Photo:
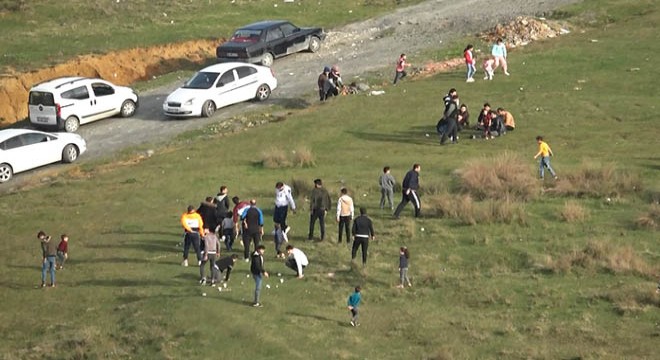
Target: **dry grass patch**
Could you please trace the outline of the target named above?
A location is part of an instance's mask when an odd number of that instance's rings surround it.
[[[549,255],[545,255],[541,268],[547,271],[555,273],[565,273],[579,269],[609,272],[615,274],[632,274],[641,276],[647,278],[653,278],[657,272],[657,269],[647,263],[643,258],[636,254],[633,248],[629,246],[618,247],[611,245],[605,241],[589,241],[583,249],[576,249],[566,254],[555,257]]]
[[[303,145],[293,150],[289,151],[278,148],[271,148],[262,152],[260,162],[263,167],[273,169],[278,168],[301,167],[312,167],[316,165],[314,156],[311,150]]]
[[[648,310],[651,308],[656,308],[660,307],[660,298],[654,292],[653,288],[645,287],[637,285],[630,285],[596,296],[599,298],[608,301],[612,303],[616,312],[620,315],[630,315],[643,312]]]
[[[577,202],[572,200],[568,200],[570,201],[566,201],[560,213],[561,218],[566,222],[571,223],[580,223],[586,220],[589,216],[588,210]]]
[[[642,182],[641,177],[637,174],[626,171],[618,170],[614,164],[583,163],[583,165],[575,172],[563,174],[561,179],[550,192],[565,196],[590,197],[599,197],[604,196],[613,197],[617,197],[624,194],[637,192],[642,190]]]
[[[638,227],[655,231],[657,231],[659,227],[660,221],[660,205],[656,204],[652,204],[646,212],[642,214],[637,218],[635,222]]]
[[[293,162],[295,166],[303,168],[304,167],[312,167],[316,165],[314,156],[312,150],[305,146],[301,146],[293,150]]]
[[[540,183],[529,169],[528,164],[517,155],[510,152],[505,152],[498,155],[470,161],[462,168],[455,171],[459,181],[458,187],[461,192],[469,195],[478,200],[491,199],[513,199],[525,201],[535,198],[540,192]]]
[[[507,200],[490,200],[482,202],[476,201],[470,194],[463,194],[455,195],[445,194],[441,195],[430,196],[426,200],[426,205],[424,212],[427,216],[444,218],[457,220],[461,225],[475,225],[480,223],[487,224],[499,223],[510,224],[517,223],[524,226],[527,222],[527,217],[523,203]]]

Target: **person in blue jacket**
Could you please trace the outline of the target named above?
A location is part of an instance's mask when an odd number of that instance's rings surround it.
[[[350,324],[355,327],[359,325],[358,321],[358,317],[359,313],[358,308],[361,301],[361,286],[356,286],[353,293],[349,296],[348,301],[348,308],[351,313],[351,319]]]

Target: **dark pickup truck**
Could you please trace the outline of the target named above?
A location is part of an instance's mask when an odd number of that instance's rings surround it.
[[[300,28],[288,21],[278,20],[268,20],[247,25],[236,30],[231,39],[217,47],[216,55],[219,62],[238,61],[259,64],[270,67],[275,58],[306,50],[313,52],[319,51],[322,42],[326,36],[322,28]]]

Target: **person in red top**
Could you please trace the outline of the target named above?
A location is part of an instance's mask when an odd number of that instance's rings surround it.
[[[407,67],[411,65],[407,62],[407,58],[405,53],[402,53],[399,58],[397,62],[395,78],[394,79],[393,84],[396,85],[397,81],[403,79],[407,74],[405,70],[406,66]]]
[[[68,242],[69,238],[66,234],[62,234],[61,236],[61,240],[57,248],[57,260],[60,264],[55,267],[58,269],[63,269],[63,266],[65,262],[68,258]]]
[[[251,204],[247,201],[240,201],[239,196],[235,196],[231,199],[234,204],[234,207],[232,211],[232,219],[235,227],[235,231],[234,233],[238,235],[242,234],[242,229],[240,225],[241,223],[240,219],[243,213]]]
[[[467,68],[467,77],[466,82],[473,82],[475,81],[473,77],[476,71],[475,64],[476,64],[476,60],[474,57],[472,52],[474,48],[472,44],[468,44],[466,48],[464,50],[464,56]]]

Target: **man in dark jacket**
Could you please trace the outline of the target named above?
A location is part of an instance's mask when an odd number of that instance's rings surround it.
[[[244,248],[244,258],[246,262],[249,261],[250,247],[250,243],[254,241],[255,249],[259,246],[263,235],[263,213],[256,205],[256,200],[251,198],[249,207],[245,210],[241,216],[242,230],[242,236]]]
[[[362,255],[362,260],[363,266],[366,265],[367,259],[367,253],[369,241],[370,239],[374,239],[375,236],[371,219],[367,216],[367,212],[366,208],[362,207],[360,209],[360,215],[353,221],[352,234],[354,239],[351,256],[352,262],[355,258],[359,247],[361,247]]]
[[[218,194],[213,200],[216,207],[216,223],[221,224],[223,219],[230,210],[230,206],[227,186],[224,185],[220,187]]]
[[[312,191],[310,197],[310,220],[308,240],[312,240],[316,221],[318,219],[320,223],[320,232],[321,240],[324,240],[325,234],[325,216],[330,206],[331,202],[329,194],[325,188],[323,188],[321,179],[314,179],[315,188]]]
[[[394,213],[394,218],[399,218],[399,216],[404,207],[409,203],[407,202],[412,202],[415,209],[415,217],[419,216],[421,207],[421,203],[418,196],[417,191],[419,187],[419,172],[421,168],[420,164],[414,164],[412,169],[406,173],[402,185],[402,199],[400,203],[397,207]]]
[[[213,201],[213,197],[206,197],[205,201],[201,203],[197,211],[202,218],[205,230],[206,229],[214,233],[218,224],[216,213],[216,207]]]
[[[446,128],[441,134],[441,146],[445,143],[448,137],[452,138],[451,139],[452,143],[457,143],[458,117],[459,110],[458,103],[458,95],[453,95],[451,100],[447,104],[444,111],[443,115],[443,119],[446,123]]]
[[[255,251],[252,255],[252,258],[250,270],[253,277],[255,281],[255,289],[253,307],[261,307],[260,298],[260,294],[262,282],[264,275],[267,279],[269,276],[268,272],[265,270],[264,263],[263,255],[265,251],[265,246],[261,245],[257,246]]]

